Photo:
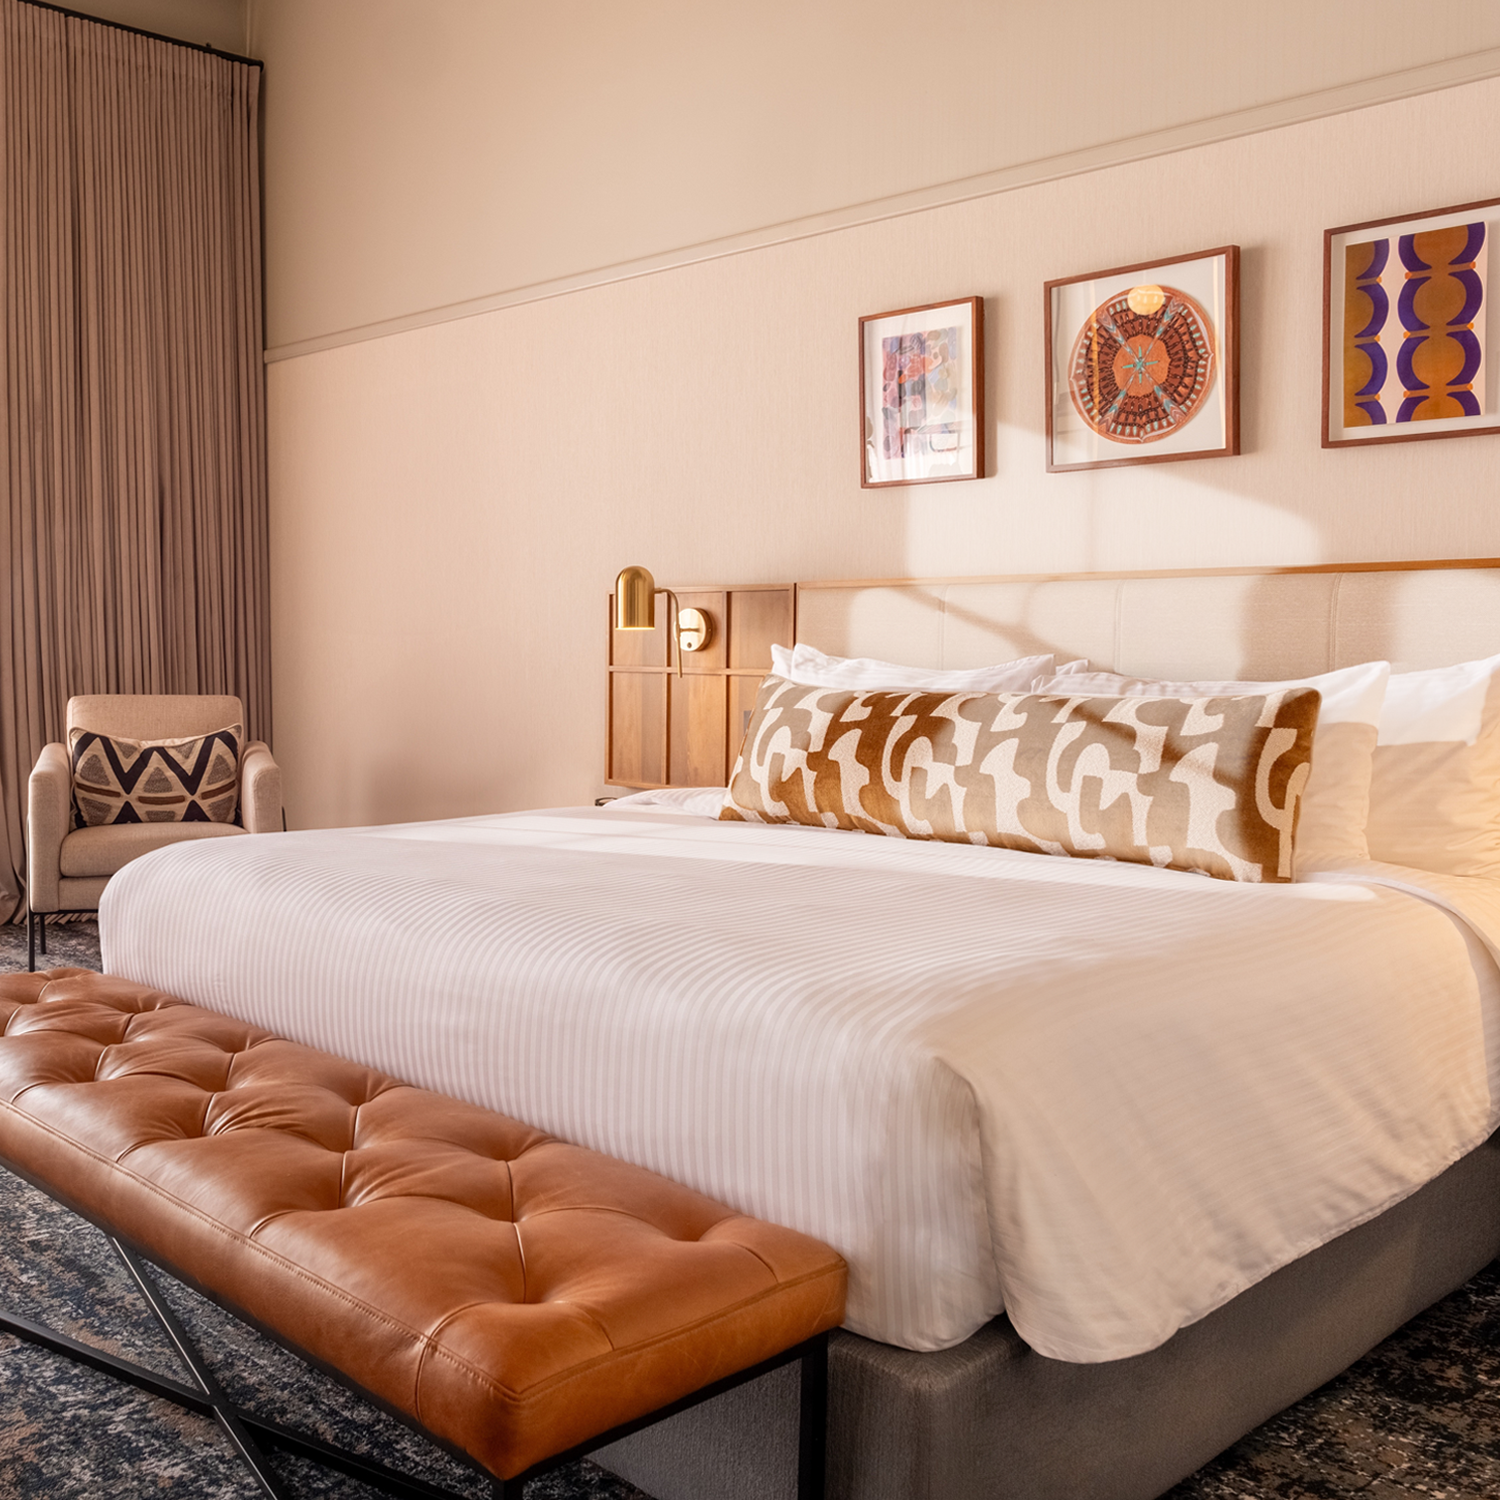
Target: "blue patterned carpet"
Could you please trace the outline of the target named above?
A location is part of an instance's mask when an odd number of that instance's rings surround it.
[[[1171,1492],[1169,1500],[1418,1500],[1496,1500],[1500,1495],[1500,1267],[1499,1262],[1366,1356],[1350,1371],[1261,1428]],[[0,1334],[0,1496],[118,1497],[122,1500],[247,1500],[257,1492],[212,1423],[52,1354]],[[0,1304],[180,1379],[181,1367],[101,1235],[19,1180],[0,1171]],[[210,1357],[220,1380],[242,1405],[462,1493],[484,1496],[487,1489],[455,1461],[192,1292],[162,1278],[166,1297]],[[644,1500],[636,1490],[590,1464],[580,1464],[531,1485],[526,1500]],[[354,1500],[374,1493],[357,1482],[300,1461],[276,1458],[294,1495]],[[99,966],[94,924],[71,925],[49,934],[48,965]],[[0,927],[0,972],[25,968],[24,931]]]

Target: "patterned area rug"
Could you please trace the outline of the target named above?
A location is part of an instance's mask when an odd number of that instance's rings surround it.
[[[1168,1500],[1416,1500],[1493,1500],[1500,1495],[1500,1267],[1499,1263],[1387,1340],[1345,1374],[1262,1427],[1169,1493]],[[159,1500],[248,1500],[256,1491],[213,1423],[31,1345],[0,1334],[0,1494],[33,1497],[149,1497]],[[0,1176],[0,1304],[179,1379],[182,1369],[102,1235],[8,1173]],[[459,1492],[483,1497],[487,1489],[455,1461],[192,1292],[160,1277],[167,1300],[196,1337],[223,1384],[245,1407]],[[526,1500],[646,1500],[636,1489],[586,1462],[531,1484]],[[355,1500],[373,1493],[354,1480],[278,1454],[275,1461],[294,1495]],[[97,929],[80,922],[49,931],[48,966],[99,967]],[[24,930],[0,927],[0,972],[26,968]]]
[[[47,924],[48,953],[37,957],[37,968],[74,966],[101,969],[97,921],[90,920]],[[25,925],[0,924],[0,972],[21,972],[27,970],[27,938]]]

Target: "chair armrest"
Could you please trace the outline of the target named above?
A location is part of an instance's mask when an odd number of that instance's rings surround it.
[[[67,751],[61,743],[49,743],[43,749],[28,781],[27,854],[28,903],[34,912],[51,912],[59,909],[60,891],[60,852],[62,843],[71,830],[72,773]]]
[[[283,829],[281,772],[265,742],[255,741],[246,746],[241,763],[241,791],[240,796],[242,825],[251,833],[279,832]]]

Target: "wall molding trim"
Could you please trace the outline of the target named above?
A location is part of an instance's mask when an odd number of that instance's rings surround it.
[[[1248,565],[1219,567],[1056,572],[1010,574],[800,581],[794,586],[799,589],[820,590],[890,588],[914,589],[960,585],[1025,584],[1073,581],[1105,581],[1369,573],[1419,572],[1461,570],[1500,570],[1500,558],[1492,557],[1344,562],[1289,565]],[[683,593],[696,591],[682,588]]]
[[[999,194],[1108,168],[1500,77],[1500,48],[1494,48],[1102,144],[683,247],[266,349],[266,363],[282,361],[653,274]]]

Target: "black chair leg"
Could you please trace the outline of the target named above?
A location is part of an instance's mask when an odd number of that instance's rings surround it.
[[[798,1500],[823,1500],[825,1492],[828,1372],[827,1359],[828,1335],[824,1334],[816,1338],[801,1359],[800,1399]]]
[[[28,909],[27,918],[28,960],[28,972],[36,972],[36,930],[37,914]]]
[[[47,953],[47,933],[46,914],[38,914],[39,951],[44,957]]]

